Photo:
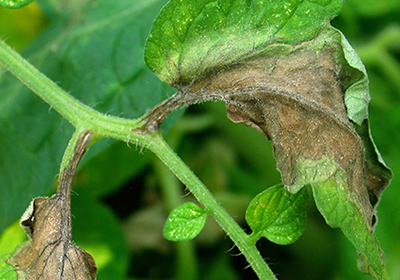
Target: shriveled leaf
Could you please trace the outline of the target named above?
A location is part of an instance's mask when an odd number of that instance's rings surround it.
[[[208,0],[191,0],[187,1],[179,0],[171,0],[161,11],[154,23],[146,44],[145,53],[146,62],[150,69],[155,72],[162,81],[174,86],[190,83],[193,78],[198,78],[210,69],[228,65],[246,55],[269,44],[278,42],[294,44],[314,38],[322,27],[326,25],[328,21],[337,15],[343,3],[343,0],[295,1],[285,1],[281,0],[269,1],[251,0],[253,1],[237,0],[214,1]]]
[[[207,215],[206,211],[202,209],[194,203],[189,202],[181,205],[173,210],[170,214],[165,224],[163,233],[165,238],[172,241],[181,241],[193,239],[195,237],[200,233],[204,226],[206,221]]]
[[[303,234],[306,224],[307,189],[303,189],[296,194],[291,194],[281,185],[277,185],[266,190],[256,196],[251,202],[246,212],[246,216],[245,217],[248,224],[257,238],[264,237],[277,244],[286,245],[294,242]]]
[[[389,279],[386,270],[384,254],[374,233],[369,225],[365,223],[365,220],[359,209],[361,208],[354,198],[354,193],[351,193],[348,188],[348,177],[345,171],[338,166],[334,174],[324,182],[314,183],[311,184],[316,204],[319,210],[326,220],[327,223],[332,227],[341,229],[347,238],[360,253],[359,262],[359,267],[360,271],[371,275],[376,279]],[[330,164],[336,164],[331,162]]]
[[[82,279],[95,279],[97,270],[94,259],[85,251],[77,246],[71,241],[70,230],[65,223],[64,218],[66,214],[64,208],[66,202],[64,198],[57,194],[51,197],[39,197],[34,199],[22,218],[21,223],[24,227],[29,239],[29,240],[19,248],[9,261],[16,269],[18,274],[18,279],[38,280],[41,279],[63,279],[67,280]]]
[[[88,279],[96,279],[97,268],[94,260],[90,254],[75,245],[72,241],[71,214],[71,197],[72,183],[76,170],[77,166],[93,136],[90,131],[83,131],[78,137],[75,142],[71,142],[71,146],[74,149],[69,160],[68,165],[60,174],[58,189],[56,194],[51,197],[38,197],[32,200],[29,206],[21,218],[20,224],[24,228],[29,240],[18,248],[8,262],[16,268],[18,275],[18,279],[36,280],[43,279],[69,279],[73,280]]]
[[[336,29],[327,28],[311,41],[294,46],[283,44],[274,44],[256,52],[253,56],[201,79],[193,81],[191,86],[182,88],[177,95],[171,98],[148,115],[149,123],[153,124],[161,119],[159,115],[184,104],[207,100],[223,100],[226,104],[229,118],[235,122],[241,122],[257,129],[273,141],[274,152],[284,185],[292,192],[296,192],[309,182],[328,178],[335,170],[334,166],[325,168],[327,173],[322,175],[317,163],[324,155],[332,159],[349,173],[349,189],[356,194],[356,198],[362,207],[363,214],[372,226],[374,208],[382,191],[390,181],[391,173],[382,162],[367,132],[358,135],[358,131],[369,131],[368,122],[364,119],[362,126],[355,125],[349,118],[344,100],[346,94],[344,84],[350,87],[364,77],[364,73],[348,64],[341,44],[342,36]],[[364,143],[368,146],[365,153]]]
[[[0,0],[0,6],[2,6],[8,8],[20,8],[34,1],[32,0]]]
[[[249,32],[260,17],[257,13],[250,14],[248,9],[243,8],[235,23],[213,22],[214,29],[202,21],[197,22],[202,16],[219,14],[224,6],[204,1],[200,6],[204,8],[190,25],[182,24],[182,28],[156,36],[151,34],[147,46],[147,61],[151,60],[157,67],[147,63],[158,76],[178,89],[178,93],[147,114],[147,123],[141,130],[158,127],[164,116],[176,108],[197,102],[223,100],[226,104],[228,116],[232,121],[246,124],[260,131],[273,142],[274,152],[284,185],[291,193],[296,193],[307,184],[323,184],[341,169],[345,171],[347,191],[351,194],[347,198],[348,202],[355,207],[362,218],[365,227],[372,233],[376,222],[375,211],[380,195],[390,182],[392,175],[381,158],[370,136],[367,107],[370,97],[368,91],[368,79],[364,66],[341,32],[326,24],[335,15],[323,12],[318,35],[309,33],[307,28],[302,29],[305,37],[296,37],[298,41],[278,40],[271,34],[270,40],[265,41],[264,32],[247,37],[249,44],[241,50],[231,41],[246,46],[241,40],[242,33],[236,27]],[[154,30],[170,27],[172,23],[178,24],[174,17],[167,18],[167,12],[162,12],[154,25]],[[207,36],[203,41],[196,41],[187,36],[183,42],[180,34],[190,34],[195,31]],[[283,11],[273,9],[275,5],[268,2],[262,7],[276,11],[278,17],[284,17]],[[169,47],[163,44],[163,38],[176,39],[176,43]],[[191,50],[198,56],[194,59]],[[239,21],[248,17],[249,21]],[[321,4],[325,1],[312,1]],[[248,1],[255,5],[256,1]],[[213,35],[218,31],[219,36]]]

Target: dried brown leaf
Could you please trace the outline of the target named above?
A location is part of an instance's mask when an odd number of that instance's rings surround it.
[[[89,142],[92,135],[89,131],[81,135],[76,146],[74,156],[67,167],[60,176],[58,192],[51,197],[38,197],[33,200],[21,219],[21,224],[28,236],[29,241],[23,244],[9,260],[9,263],[13,265],[16,269],[18,274],[18,279],[37,280],[91,280],[96,278],[97,267],[92,256],[82,249],[78,247],[72,242],[71,226],[70,195],[72,185],[72,181],[78,163],[85,151],[85,147]]]
[[[40,197],[36,198],[32,201],[31,214],[26,213],[26,219],[20,221],[29,236],[29,241],[19,248],[19,249],[9,261],[17,270],[20,279],[36,280],[41,279],[85,280],[90,279],[95,279],[96,275],[96,267],[95,262],[91,255],[75,245],[71,240],[70,228],[65,224],[64,217],[66,214],[64,210],[65,198],[57,194],[51,197]]]
[[[380,194],[391,179],[381,174],[380,170],[367,163],[363,141],[357,131],[356,125],[348,118],[344,98],[345,89],[343,83],[347,78],[337,60],[337,55],[341,53],[337,45],[325,45],[322,50],[307,49],[300,45],[293,48],[284,55],[259,55],[238,62],[232,66],[209,74],[178,90],[177,94],[158,106],[147,115],[144,131],[151,131],[158,127],[165,115],[178,107],[202,101],[223,100],[226,104],[228,116],[232,121],[246,124],[260,131],[273,141],[274,152],[283,182],[290,191],[295,192],[315,178],[319,178],[319,169],[311,166],[305,175],[298,167],[303,162],[316,162],[325,157],[333,160],[347,173],[349,190],[354,194],[366,221],[372,226],[375,224],[374,208]]]

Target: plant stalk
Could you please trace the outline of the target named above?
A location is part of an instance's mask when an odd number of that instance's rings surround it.
[[[266,263],[257,249],[255,245],[251,245],[249,241],[249,237],[237,223],[216,200],[212,194],[182,160],[170,148],[159,133],[154,135],[156,141],[155,145],[152,145],[148,148],[153,151],[188,188],[196,198],[215,219],[222,228],[228,235],[243,254],[260,279],[270,280],[277,279]]]
[[[103,137],[110,137],[147,148],[153,151],[188,188],[205,208],[216,220],[244,255],[260,279],[271,280],[276,280],[275,276],[263,259],[255,246],[250,244],[248,236],[230,215],[224,210],[211,193],[185,164],[172,150],[164,140],[160,133],[148,134],[134,133],[145,123],[140,120],[131,120],[105,115],[89,107],[67,93],[33,66],[7,45],[4,41],[0,40],[0,65],[2,65],[12,73],[28,87],[71,123],[75,127],[77,132],[89,130],[93,133],[94,141]],[[65,168],[74,154],[73,143],[77,140],[78,134],[76,133],[63,158],[61,170]]]

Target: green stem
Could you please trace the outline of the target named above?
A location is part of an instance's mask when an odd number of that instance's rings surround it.
[[[0,40],[0,64],[12,73],[23,83],[46,102],[66,119],[75,127],[77,131],[91,130],[96,138],[109,137],[140,144],[146,145],[146,138],[142,135],[132,133],[132,129],[138,128],[142,125],[140,121],[136,120],[131,120],[105,115],[89,107],[67,93],[56,84],[23,58],[16,52],[7,45],[4,41]],[[67,166],[69,157],[71,154],[71,149],[69,149],[61,164],[61,171]]]
[[[170,171],[162,162],[157,160],[153,166],[155,171],[156,177],[161,179],[159,181],[167,211],[170,212],[182,203],[181,183],[172,175]],[[184,242],[175,242],[174,246],[175,246],[177,257],[177,266],[174,279],[181,280],[194,280],[198,279],[198,264],[195,251],[194,243],[190,241]]]
[[[248,235],[244,231],[217,201],[208,189],[204,185],[175,153],[170,148],[159,134],[157,134],[155,139],[157,144],[149,147],[171,170],[187,187],[196,198],[215,219],[243,254],[260,279],[272,280],[276,278],[273,273],[263,259],[256,247],[256,246],[250,244]]]
[[[28,87],[60,113],[65,118],[71,122],[75,126],[79,125],[83,115],[87,116],[90,115],[99,115],[100,113],[96,114],[91,108],[79,102],[72,96],[67,94],[56,84],[49,79],[32,65],[25,60],[16,52],[11,49],[4,41],[0,40],[0,63],[2,64]]]
[[[187,187],[204,207],[208,210],[241,251],[244,255],[260,279],[272,280],[276,278],[265,262],[255,246],[250,244],[248,237],[235,221],[220,205],[209,191],[184,163],[170,148],[159,133],[151,135],[134,133],[134,129],[140,128],[143,124],[140,120],[131,120],[105,115],[83,104],[63,90],[34,67],[26,61],[6,44],[0,40],[0,64],[10,71],[28,87],[57,111],[65,118],[70,121],[77,131],[74,135],[71,141],[71,147],[67,148],[61,167],[62,171],[67,166],[68,161],[71,157],[73,144],[76,140],[78,133],[85,130],[89,130],[93,132],[95,140],[104,137],[108,137],[139,145],[147,148],[153,151],[171,170]]]

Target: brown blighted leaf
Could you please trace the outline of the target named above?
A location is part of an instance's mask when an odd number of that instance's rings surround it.
[[[373,210],[380,192],[388,183],[366,164],[363,143],[353,124],[348,118],[344,101],[344,89],[341,83],[340,68],[336,63],[333,55],[337,52],[331,47],[320,51],[306,50],[293,51],[290,55],[283,57],[259,57],[248,60],[220,73],[212,78],[201,82],[190,89],[197,91],[200,85],[201,91],[222,91],[228,112],[228,116],[232,121],[245,123],[259,130],[272,140],[278,168],[281,173],[283,182],[291,192],[296,192],[306,184],[318,177],[320,170],[311,167],[305,172],[298,169],[303,162],[316,162],[325,157],[332,159],[347,173],[350,191],[354,193],[361,204],[366,218],[370,223],[374,224]]]
[[[273,141],[274,152],[283,182],[292,193],[296,192],[306,184],[327,179],[336,171],[336,167],[330,166],[323,168],[317,164],[326,158],[333,160],[347,173],[348,188],[354,193],[365,219],[372,227],[375,223],[374,209],[379,196],[390,180],[390,174],[383,172],[379,164],[371,164],[367,161],[363,141],[357,131],[363,128],[369,128],[366,120],[361,128],[349,120],[344,100],[345,84],[350,78],[338,61],[342,60],[343,53],[338,45],[326,43],[322,48],[308,47],[304,44],[293,46],[277,46],[275,54],[270,51],[267,55],[255,54],[221,70],[212,71],[189,84],[178,88],[178,93],[148,114],[144,130],[150,131],[158,127],[164,116],[177,107],[203,101],[221,100],[225,101],[229,117],[232,121],[246,124],[259,130]]]
[[[31,203],[21,219],[21,225],[24,229],[27,235],[29,240],[20,247],[8,261],[12,265],[16,268],[18,279],[37,280],[91,280],[96,278],[97,267],[94,260],[90,254],[75,245],[72,241],[71,216],[71,195],[72,183],[76,168],[80,160],[85,152],[86,148],[92,137],[91,131],[86,131],[81,134],[77,140],[72,157],[67,166],[60,175],[58,190],[56,194],[51,197],[40,197],[33,199]]]
[[[65,199],[57,194],[51,197],[39,197],[34,199],[24,216],[21,222],[28,236],[29,240],[21,246],[9,261],[9,263],[16,267],[19,279],[38,280],[38,279],[87,280],[96,278],[96,267],[95,262],[91,255],[75,245],[71,240],[71,235],[70,226],[65,221],[65,216],[69,214],[64,211]]]

